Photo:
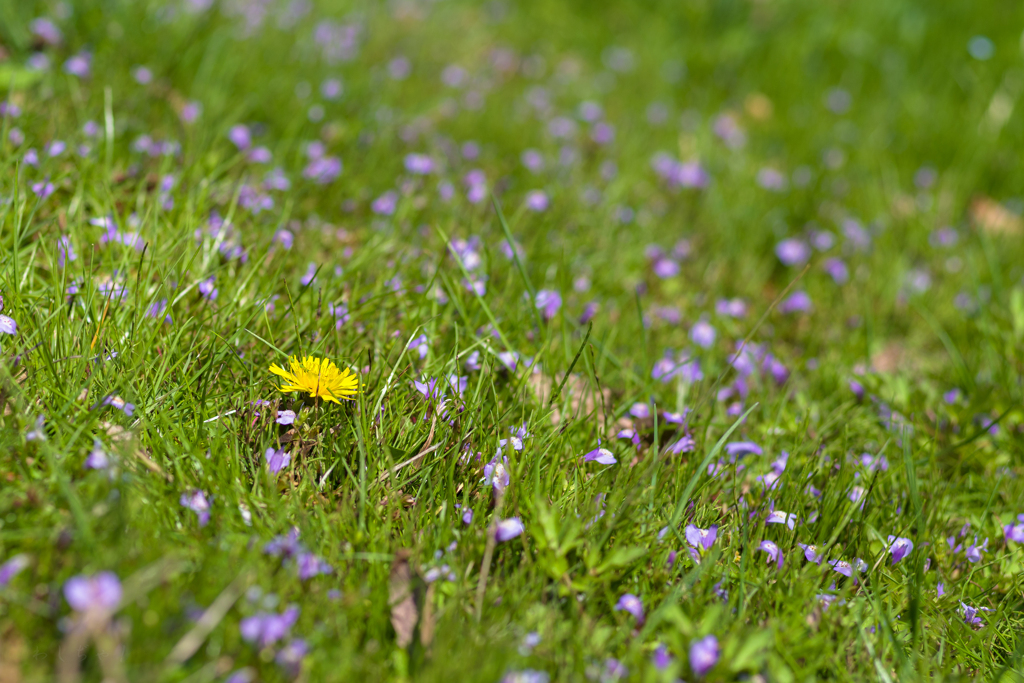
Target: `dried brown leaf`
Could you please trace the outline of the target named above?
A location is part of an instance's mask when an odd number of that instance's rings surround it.
[[[11,623],[6,632],[0,634],[0,683],[21,683],[22,679],[21,672],[21,665],[27,652],[25,640]]]
[[[1024,233],[1024,222],[1021,217],[1012,212],[1000,203],[988,197],[980,196],[971,201],[970,214],[971,220],[975,227],[991,235],[1018,236]]]
[[[906,364],[907,360],[907,352],[905,347],[899,342],[890,342],[880,351],[873,356],[871,360],[872,369],[876,372],[885,374],[892,373]]]
[[[435,627],[434,598],[434,590],[435,584],[432,583],[427,586],[419,628],[419,634],[422,645],[427,649],[431,644],[433,639]]]
[[[401,549],[396,554],[390,570],[389,581],[389,602],[391,613],[391,622],[396,634],[396,639],[398,646],[404,648],[409,646],[413,641],[416,627],[419,617],[412,586],[413,573],[409,561],[412,552],[406,549]]]
[[[587,379],[577,374],[569,376],[562,389],[558,400],[560,404],[564,398],[569,398],[570,419],[575,419],[581,416],[594,414],[599,422],[604,420],[604,406],[611,401],[611,391],[605,387],[600,394],[591,387]],[[548,401],[561,382],[564,375],[553,378],[541,373],[534,373],[528,378],[527,383],[539,403],[544,404]],[[561,408],[556,404],[551,419],[553,425],[559,425],[562,420]],[[603,401],[600,400],[603,393]]]

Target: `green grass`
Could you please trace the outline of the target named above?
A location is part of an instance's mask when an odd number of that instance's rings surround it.
[[[1014,3],[812,2],[415,2],[344,4],[268,2],[263,22],[247,24],[246,2],[154,2],[0,3],[0,95],[21,114],[0,118],[0,296],[18,334],[0,334],[0,563],[21,556],[26,567],[0,589],[0,680],[216,681],[232,680],[518,680],[515,672],[544,671],[552,681],[603,680],[692,681],[691,643],[714,634],[722,655],[705,680],[1023,680],[1024,550],[1002,532],[1024,509],[1024,231],[1021,7]],[[364,391],[341,406],[280,393],[268,366],[308,353],[358,371]],[[76,614],[63,593],[69,578],[114,571],[124,591],[113,611]],[[243,638],[243,620],[292,605],[300,610],[287,636],[263,648]],[[655,153],[700,162],[711,178],[705,189],[669,188],[651,166]],[[294,562],[264,553],[267,542],[292,531],[331,571],[301,580]],[[778,241],[830,231],[835,244],[790,267],[774,254]],[[668,349],[698,356],[703,379],[659,381],[651,374]],[[504,446],[510,485],[497,497],[482,472],[511,432],[526,426],[522,450]],[[439,411],[412,382],[465,375],[466,391]],[[312,141],[343,162],[342,174],[324,185],[303,177]],[[409,647],[397,644],[393,593],[412,595],[420,625]],[[644,249],[656,243],[668,254],[684,238],[692,248],[674,276],[658,278]],[[232,125],[247,124],[273,162],[253,163],[227,137]],[[867,563],[852,579],[805,559],[798,543],[815,544],[827,559]],[[732,363],[740,346],[787,369],[776,378],[759,360],[742,387]],[[685,525],[719,529],[699,564],[689,557]],[[615,139],[600,145],[579,104],[598,102]],[[291,186],[257,192],[273,202],[259,211],[251,193],[279,165]],[[44,15],[60,26],[62,43],[44,47],[29,26]],[[745,144],[730,148],[714,130],[727,112],[744,132]],[[61,66],[82,49],[92,53],[90,77],[70,76]],[[549,320],[532,302],[540,290],[560,292],[563,305]],[[197,489],[210,501],[208,525],[179,500]],[[429,154],[437,168],[424,176],[403,169],[407,153]],[[690,340],[691,327],[703,317],[718,333],[706,349]],[[789,179],[783,192],[762,188],[757,175],[770,166]],[[523,535],[494,543],[498,520],[521,518]],[[263,459],[267,448],[285,448],[291,461],[276,477]],[[614,607],[626,592],[642,598],[644,622]],[[754,441],[764,452],[730,462],[727,443]],[[466,174],[480,168],[487,178],[475,204],[467,200]],[[685,429],[664,415],[684,411],[694,450],[673,452]],[[888,536],[912,539],[914,551],[893,565]],[[140,136],[178,145],[168,155],[139,152]],[[558,140],[548,126],[557,116],[574,119],[576,131]],[[717,313],[719,299],[745,300],[745,317]],[[991,40],[992,56],[980,60],[967,49],[975,35]],[[796,528],[764,522],[772,508],[797,515]],[[541,188],[551,201],[544,212],[526,208],[527,193]],[[825,270],[829,258],[842,258],[850,279],[838,283]],[[787,296],[802,290],[812,309],[786,314]],[[584,462],[600,439],[617,464]],[[398,192],[391,216],[371,208],[386,191]],[[757,546],[772,540],[786,557],[781,569]],[[110,468],[84,466],[95,447],[110,454]],[[105,240],[104,216],[135,238]],[[520,158],[536,148],[547,164],[534,174]],[[871,237],[861,250],[843,233],[853,224]],[[450,64],[465,69],[459,88],[441,81]],[[300,638],[309,651],[292,665],[281,661]],[[774,489],[764,482],[784,452],[789,457]],[[960,602],[983,610],[980,625],[966,624]],[[131,417],[103,400],[114,395],[136,406]],[[292,427],[274,422],[277,409],[299,413]],[[956,245],[939,245],[936,230],[955,228]],[[343,84],[336,100],[321,93],[329,77]],[[194,123],[179,116],[189,101],[202,104]],[[865,467],[863,454],[886,457],[887,469]],[[398,56],[408,58],[408,77],[392,78]],[[49,180],[55,193],[42,199],[31,186]],[[989,540],[976,563],[962,549]],[[673,658],[666,668],[653,663],[659,645]],[[600,304],[591,324],[579,320],[589,302]],[[651,418],[631,418],[634,403],[649,405]],[[471,258],[456,255],[468,239],[479,239]],[[640,448],[615,434],[636,427]],[[153,72],[147,85],[132,76],[141,64]],[[53,158],[45,152],[54,139],[68,148]],[[77,255],[61,262],[62,235]],[[230,229],[209,229],[214,214]]]

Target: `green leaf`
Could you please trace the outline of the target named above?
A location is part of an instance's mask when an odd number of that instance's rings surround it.
[[[759,631],[743,639],[732,656],[722,657],[729,662],[730,671],[737,672],[761,668],[765,658],[767,649],[770,645],[772,640],[772,633],[768,631]]]
[[[32,86],[44,78],[44,71],[28,69],[18,65],[7,63],[9,64],[0,64],[0,90],[22,90]]]
[[[641,547],[627,547],[623,548],[617,548],[610,553],[600,565],[593,569],[594,573],[599,575],[609,571],[619,569],[630,565],[640,558],[647,554],[649,548]]]
[[[1010,296],[1010,309],[1011,317],[1015,338],[1019,340],[1024,338],[1024,289],[1017,287],[1012,290]]]

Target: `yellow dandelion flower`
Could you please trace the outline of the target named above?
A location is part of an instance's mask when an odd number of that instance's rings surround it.
[[[299,391],[324,400],[340,403],[339,399],[351,399],[360,392],[359,381],[356,375],[348,368],[341,370],[330,360],[307,356],[300,360],[296,357],[290,357],[288,371],[274,363],[270,367],[271,372],[283,378],[285,382],[278,388],[283,392]]]

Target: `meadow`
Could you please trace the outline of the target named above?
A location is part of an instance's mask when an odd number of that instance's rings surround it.
[[[6,0],[0,17],[0,682],[554,681],[1024,681],[1024,110],[1024,6],[1010,2],[742,0],[390,0]]]

